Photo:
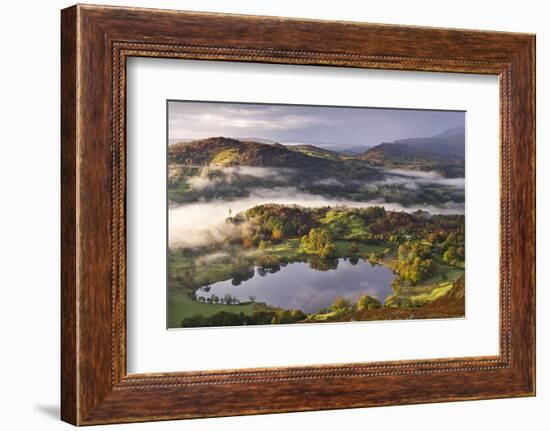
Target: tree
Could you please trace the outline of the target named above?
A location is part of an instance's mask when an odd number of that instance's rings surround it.
[[[338,251],[335,244],[331,240],[327,231],[323,229],[318,229],[312,228],[307,235],[304,235],[301,240],[301,246],[303,250],[309,253],[314,253],[323,259],[336,258]]]
[[[263,253],[264,251],[265,253],[265,249],[266,245],[264,240],[263,239],[259,241],[258,249]]]
[[[386,216],[386,212],[384,207],[378,206],[374,206],[372,207],[368,207],[365,212],[367,217],[370,222],[372,222],[378,219],[384,218]]]
[[[334,303],[330,306],[330,309],[335,312],[343,312],[351,308],[351,304],[350,301],[338,295],[335,299]]]
[[[291,311],[291,317],[294,322],[300,321],[306,319],[307,317],[307,315],[300,310],[299,309],[295,309]]]
[[[283,231],[280,229],[273,229],[272,231],[271,238],[274,242],[278,242],[282,240],[284,236]]]
[[[244,238],[243,241],[243,247],[246,249],[250,249],[254,244],[253,240],[249,238]]]
[[[245,323],[243,320],[244,315],[240,315],[238,314],[225,311],[220,311],[208,317],[207,319],[210,326],[234,326],[241,325]]]
[[[324,247],[318,252],[319,256],[323,259],[327,259],[336,258],[337,256],[337,249],[334,243],[329,242],[324,245]]]
[[[409,242],[400,245],[398,249],[398,261],[394,264],[392,268],[399,276],[401,280],[408,281],[414,285],[419,281],[429,277],[435,271],[435,264],[430,255],[430,246],[422,244],[417,241]]]
[[[433,244],[434,243],[436,243],[438,239],[438,234],[436,233],[430,233],[428,236],[428,241]]]
[[[352,242],[349,247],[349,252],[353,254],[356,254],[359,250],[358,244],[356,242]]]
[[[450,246],[447,250],[443,255],[443,260],[446,264],[450,265],[454,265],[456,261],[457,257],[457,250],[454,246]]]
[[[365,294],[360,297],[357,304],[357,310],[372,309],[380,308],[381,306],[380,302],[377,299]]]
[[[262,311],[255,311],[248,317],[247,322],[250,324],[259,324],[257,325],[265,324],[269,324],[273,321],[272,320],[276,313],[273,311],[266,311],[260,310]]]
[[[292,320],[291,312],[288,310],[278,310],[273,318],[271,323],[276,324],[293,323],[293,318]]]
[[[207,320],[204,316],[198,314],[191,317],[183,319],[180,326],[183,327],[200,327],[209,326]]]

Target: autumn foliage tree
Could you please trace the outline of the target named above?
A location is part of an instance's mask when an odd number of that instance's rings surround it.
[[[360,311],[366,309],[376,309],[381,307],[380,303],[377,299],[366,294],[360,297],[357,304],[357,310]]]
[[[394,272],[398,274],[401,280],[408,281],[414,285],[418,282],[430,276],[434,273],[436,266],[430,254],[430,246],[417,242],[408,242],[399,246],[398,251],[398,260],[393,266]]]
[[[284,237],[283,231],[280,229],[273,229],[272,232],[271,237],[272,241],[276,242],[280,242]]]
[[[335,299],[334,303],[330,306],[331,311],[338,313],[342,313],[352,308],[352,303],[348,300],[338,295]]]
[[[307,235],[304,235],[301,239],[301,249],[309,253],[313,253],[324,259],[334,258],[337,257],[337,250],[336,245],[332,242],[328,232],[323,229],[318,229],[312,228]]]

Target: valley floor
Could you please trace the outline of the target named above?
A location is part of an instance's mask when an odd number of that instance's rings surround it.
[[[278,243],[267,246],[261,252],[257,249],[248,250],[239,245],[235,245],[219,248],[214,252],[208,249],[201,252],[177,250],[171,252],[170,262],[169,315],[168,327],[172,328],[181,327],[183,321],[197,315],[208,317],[221,311],[229,313],[251,316],[255,312],[278,312],[279,308],[270,306],[260,301],[235,304],[219,304],[199,302],[193,298],[193,292],[199,287],[234,278],[236,269],[235,262],[242,262],[244,267],[253,265],[266,256],[276,256],[279,262],[293,262],[317,260],[316,265],[324,263],[314,255],[304,253],[297,238],[291,238]],[[436,268],[432,276],[419,282],[414,286],[403,283],[395,283],[393,295],[379,308],[357,311],[351,307],[347,310],[329,310],[310,314],[298,323],[314,323],[357,320],[388,320],[397,319],[459,317],[464,315],[464,301],[442,302],[436,308],[433,304],[437,300],[446,297],[463,278],[464,269],[446,265],[439,257],[436,261]],[[353,241],[335,240],[338,258],[367,260],[373,263],[391,268],[395,261],[395,256],[391,254],[383,256],[384,250],[388,250],[390,244],[357,244],[357,251],[349,252]],[[189,280],[190,274],[194,274],[193,280]],[[200,271],[195,271],[198,264]]]

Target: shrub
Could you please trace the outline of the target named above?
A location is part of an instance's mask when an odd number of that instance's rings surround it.
[[[265,324],[270,324],[272,320],[276,313],[277,312],[271,311],[266,311],[263,310],[259,311],[254,311],[248,318],[247,323],[250,324],[254,324],[258,325]]]
[[[334,302],[330,307],[331,310],[338,313],[338,312],[342,312],[346,311],[351,308],[352,305],[350,301],[340,296],[337,296]]]
[[[210,326],[206,317],[197,314],[197,315],[187,318],[183,319],[180,326],[183,327],[199,327]]]
[[[278,310],[270,323],[277,324],[293,323],[293,318],[292,320],[291,312],[288,310]]]
[[[443,261],[449,265],[454,265],[458,256],[457,254],[457,250],[454,246],[450,246],[447,250],[443,255]]]
[[[360,297],[357,304],[357,308],[358,310],[369,309],[373,309],[380,308],[381,306],[380,302],[375,298],[365,294]]]
[[[300,310],[299,309],[295,309],[291,311],[291,317],[294,322],[303,320],[307,318],[307,315]]]

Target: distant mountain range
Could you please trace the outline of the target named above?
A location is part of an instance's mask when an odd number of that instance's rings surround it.
[[[324,151],[355,156],[360,156],[365,160],[374,159],[375,161],[386,152],[390,155],[397,155],[402,153],[404,157],[408,158],[415,155],[419,157],[436,156],[464,159],[465,130],[464,126],[458,126],[431,137],[399,139],[392,142],[384,142],[375,146],[358,145],[352,146],[345,146],[344,144],[332,143],[285,143],[284,145],[290,149],[294,148],[309,149],[315,148],[319,152]],[[279,143],[269,139],[255,137],[227,137],[223,139],[245,142],[250,142],[274,145]],[[174,138],[170,138],[170,145],[181,143],[199,142],[207,139]]]
[[[435,170],[448,177],[464,177],[465,126],[460,126],[431,137],[401,139],[391,142],[382,143],[370,148],[359,146],[342,148],[335,144],[301,144],[283,145],[269,140],[258,138],[236,138],[216,137],[198,140],[179,139],[179,143],[171,143],[169,148],[171,160],[179,163],[190,162],[194,164],[214,164],[226,166],[263,166],[316,169],[332,172],[341,168],[336,162],[355,160],[353,169],[363,171],[360,177],[374,176],[369,167],[402,168],[426,171]]]
[[[433,137],[401,139],[390,143],[383,143],[371,148],[358,157],[376,166],[382,166],[388,168],[402,168],[424,170],[436,170],[448,177],[459,177],[464,176],[465,138],[465,129],[463,125],[446,131]]]
[[[429,154],[438,155],[448,157],[456,157],[464,160],[465,150],[465,129],[463,125],[446,131],[433,137],[407,139],[396,141],[396,143],[403,144],[422,152]]]

